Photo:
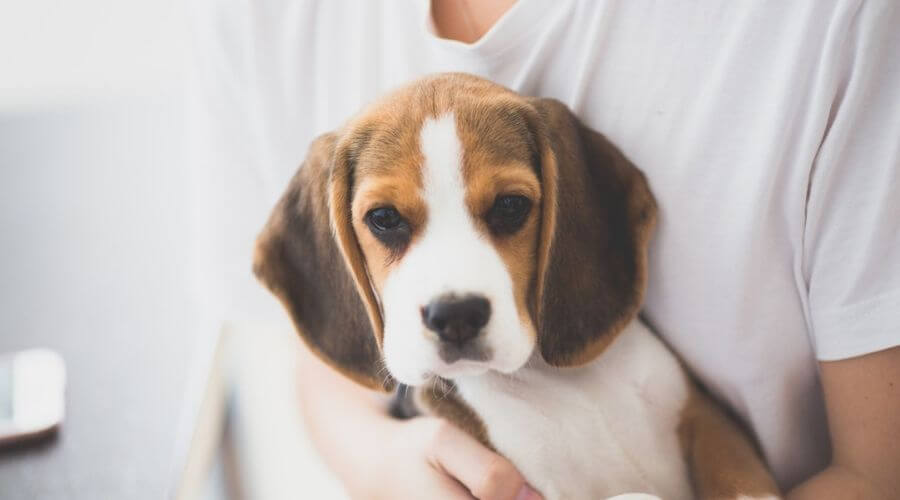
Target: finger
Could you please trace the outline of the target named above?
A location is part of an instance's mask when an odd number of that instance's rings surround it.
[[[429,458],[433,465],[442,469],[465,486],[473,496],[480,500],[538,500],[542,498],[528,486],[524,478],[510,461],[488,449],[468,434],[447,423],[443,423],[437,428],[431,444]]]
[[[434,471],[439,477],[437,480],[440,490],[440,496],[441,500],[476,500],[465,486],[455,479],[443,471]],[[438,498],[435,496],[429,496],[429,498]]]

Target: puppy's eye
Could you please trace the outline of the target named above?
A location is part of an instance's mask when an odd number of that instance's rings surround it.
[[[526,219],[531,207],[531,201],[526,197],[519,195],[504,195],[498,197],[489,211],[486,218],[488,224],[492,231],[497,234],[510,234],[515,232],[522,226]]]
[[[387,206],[373,209],[368,212],[364,219],[372,234],[389,248],[395,251],[401,251],[409,241],[411,233],[410,225],[399,213],[395,208]]]
[[[392,207],[383,207],[374,209],[368,212],[366,216],[366,222],[375,230],[383,232],[392,230],[400,226],[403,220],[398,211]]]

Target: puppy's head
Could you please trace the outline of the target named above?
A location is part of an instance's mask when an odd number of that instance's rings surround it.
[[[389,389],[395,379],[416,386],[435,376],[451,378],[494,370],[510,374],[524,365],[537,347],[546,362],[558,366],[582,365],[597,356],[639,309],[646,278],[646,245],[655,216],[655,205],[644,178],[605,138],[583,126],[564,105],[552,100],[524,98],[504,88],[472,76],[451,74],[420,80],[373,105],[339,131],[318,138],[258,239],[254,268],[261,280],[282,300],[310,349],[352,378],[368,386]]]

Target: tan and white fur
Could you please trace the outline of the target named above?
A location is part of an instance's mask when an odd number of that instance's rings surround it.
[[[511,460],[546,499],[604,498],[631,492],[649,493],[667,499],[712,498],[777,498],[778,490],[749,437],[690,380],[678,359],[637,317],[646,281],[646,249],[657,209],[643,174],[601,135],[585,127],[560,102],[524,97],[484,80],[461,74],[446,74],[419,80],[370,106],[339,131],[318,138],[258,240],[254,266],[258,276],[285,305],[305,342],[314,352],[357,382],[386,391],[400,383],[418,388],[418,407],[447,418]]]

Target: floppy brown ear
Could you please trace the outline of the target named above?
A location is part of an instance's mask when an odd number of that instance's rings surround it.
[[[254,273],[284,304],[301,336],[313,352],[352,379],[370,388],[390,390],[394,382],[388,375],[380,376],[381,356],[379,347],[382,327],[381,316],[369,282],[359,246],[349,220],[354,139],[340,140],[336,134],[325,134],[311,144],[306,160],[292,180],[257,240],[254,258]]]
[[[535,300],[539,345],[546,362],[558,366],[571,366],[583,364],[595,358],[638,312],[643,298],[647,273],[647,244],[655,221],[656,205],[643,173],[603,136],[583,125],[563,103],[549,99],[531,99],[540,117],[537,132],[540,154],[543,209]]]

